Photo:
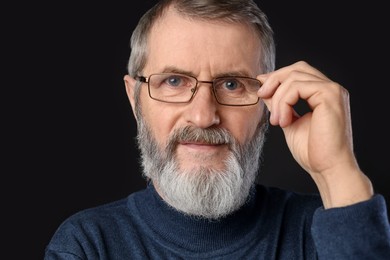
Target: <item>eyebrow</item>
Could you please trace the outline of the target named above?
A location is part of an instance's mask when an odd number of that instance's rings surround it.
[[[228,71],[214,75],[213,74],[213,78],[223,77],[230,76],[238,76],[251,77],[250,73],[246,72],[248,71],[240,70],[236,70],[234,71]],[[174,73],[183,74],[195,77],[198,77],[193,72],[177,68],[178,67],[171,66],[167,66],[169,67],[165,67],[162,71],[162,73]]]

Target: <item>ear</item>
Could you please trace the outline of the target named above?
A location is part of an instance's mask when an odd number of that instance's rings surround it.
[[[130,75],[125,75],[124,77],[124,81],[127,95],[130,102],[132,108],[133,114],[136,120],[137,120],[137,116],[136,116],[134,91],[135,87],[137,81],[132,77],[128,76]]]

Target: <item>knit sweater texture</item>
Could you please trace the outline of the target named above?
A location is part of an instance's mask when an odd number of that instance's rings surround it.
[[[173,259],[269,259],[322,259],[331,260],[354,259],[390,259],[390,230],[385,201],[382,195],[376,194],[372,199],[349,206],[324,210],[319,194],[305,194],[259,185],[253,188],[250,198],[240,210],[220,220],[209,220],[186,215],[172,208],[161,199],[151,183],[145,189],[131,194],[126,198],[107,204],[81,211],[71,216],[60,225],[46,248],[44,260],[70,259],[75,260],[85,259],[104,260]]]

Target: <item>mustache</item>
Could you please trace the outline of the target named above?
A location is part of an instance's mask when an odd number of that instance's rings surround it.
[[[175,142],[200,142],[210,144],[230,144],[234,142],[232,135],[225,129],[219,128],[213,127],[215,128],[210,128],[204,129],[191,126],[187,126],[182,128],[176,129],[173,133],[170,139]]]
[[[175,129],[171,135],[168,140],[167,149],[169,151],[173,151],[179,142],[198,142],[208,144],[217,145],[226,144],[230,146],[234,144],[235,142],[234,138],[231,133],[227,130],[222,128],[215,127],[203,129],[201,128],[197,128],[193,126],[187,126]]]

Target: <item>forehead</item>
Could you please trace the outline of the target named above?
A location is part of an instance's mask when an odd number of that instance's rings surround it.
[[[253,76],[260,72],[260,58],[261,54],[260,41],[258,35],[253,28],[244,24],[230,23],[214,21],[207,21],[196,19],[192,19],[182,16],[170,9],[153,26],[148,39],[148,59],[145,70],[150,70],[149,73],[161,72],[167,67],[175,67],[186,71],[190,71],[195,74],[200,74],[204,71],[214,74],[223,73],[227,71],[245,71],[248,76]]]

